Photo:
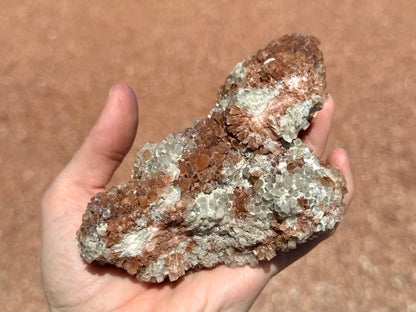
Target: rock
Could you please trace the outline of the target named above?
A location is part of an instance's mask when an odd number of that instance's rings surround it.
[[[131,180],[123,185],[113,187],[93,197],[88,205],[77,235],[81,257],[89,263],[94,262],[117,265],[142,281],[161,282],[167,277],[173,282],[190,269],[209,268],[223,264],[233,267],[249,264],[254,267],[262,260],[271,260],[279,250],[286,251],[334,227],[341,220],[344,210],[342,199],[347,190],[345,180],[338,170],[318,158],[297,138],[299,131],[308,127],[311,116],[321,108],[326,99],[325,88],[325,70],[322,54],[317,47],[317,38],[300,35],[287,35],[269,44],[255,55],[237,64],[219,91],[216,105],[207,118],[194,121],[191,127],[173,135],[169,135],[159,144],[147,144],[138,151]]]

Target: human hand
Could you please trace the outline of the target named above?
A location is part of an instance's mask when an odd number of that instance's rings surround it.
[[[241,311],[248,310],[262,289],[273,276],[304,255],[327,236],[306,243],[289,252],[281,252],[271,262],[264,261],[256,268],[248,266],[231,268],[222,265],[213,269],[196,272],[190,272],[176,282],[166,282],[159,284],[143,283],[114,267],[91,265],[84,262],[79,255],[75,237],[88,201],[97,193],[103,191],[133,143],[138,123],[138,110],[135,94],[128,86],[120,84],[113,87],[101,116],[85,141],[64,170],[60,173],[46,192],[42,201],[42,254],[41,265],[44,289],[51,311],[130,311],[134,310],[179,311]],[[331,97],[320,113],[312,120],[310,128],[301,135],[303,140],[319,157],[323,154],[332,118],[334,104]],[[340,170],[346,178],[348,191],[345,197],[346,206],[351,202],[353,193],[353,181],[347,155],[343,149],[337,149],[330,153],[328,160]]]

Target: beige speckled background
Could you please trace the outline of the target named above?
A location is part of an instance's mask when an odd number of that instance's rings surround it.
[[[217,90],[235,64],[272,40],[286,33],[301,32],[315,35],[321,40],[327,67],[328,86],[337,106],[329,147],[341,146],[349,151],[356,181],[356,197],[336,235],[274,278],[259,297],[251,310],[258,311],[416,311],[416,121],[416,1],[200,1],[119,1],[78,2],[74,1],[18,1],[2,0],[0,4],[0,256],[0,311],[45,311],[47,307],[42,293],[39,267],[40,223],[39,203],[41,194],[79,146],[99,114],[111,86],[119,81],[129,83],[139,96],[141,120],[134,150],[148,141],[155,141],[190,124],[193,119],[207,115],[214,102]],[[113,181],[118,182],[128,177],[134,156],[131,152]]]

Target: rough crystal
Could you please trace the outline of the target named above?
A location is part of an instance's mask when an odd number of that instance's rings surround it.
[[[174,135],[169,135],[159,144],[147,144],[138,151],[131,180],[123,185],[114,187],[93,197],[87,207],[77,236],[81,256],[85,261],[112,264],[124,269],[142,281],[161,282],[167,277],[173,282],[190,269],[208,268],[223,264],[233,267],[248,264],[255,266],[259,261],[272,259],[279,250],[285,251],[333,227],[341,220],[344,208],[341,202],[346,191],[345,180],[339,171],[317,157],[297,138],[299,131],[308,127],[311,116],[320,109],[325,101],[325,70],[322,54],[317,47],[317,38],[300,35],[287,35],[269,44],[255,55],[237,64],[218,93],[217,104],[206,118],[193,122],[192,127]]]

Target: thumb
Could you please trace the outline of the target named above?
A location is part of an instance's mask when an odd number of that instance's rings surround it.
[[[138,122],[138,107],[136,97],[133,90],[129,86],[122,84],[117,84],[111,89],[109,97],[105,106],[97,122],[84,142],[62,173],[61,178],[80,187],[89,192],[93,193],[102,190],[109,181],[131,147],[135,138]]]

